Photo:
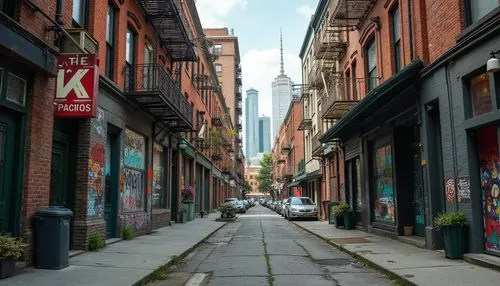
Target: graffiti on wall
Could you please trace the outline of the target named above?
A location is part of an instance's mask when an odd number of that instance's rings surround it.
[[[376,219],[393,223],[395,219],[394,191],[393,184],[392,159],[392,150],[391,145],[386,145],[376,149],[374,172],[375,188],[376,188],[375,192],[374,211]]]
[[[140,230],[150,222],[149,216],[145,213],[135,213],[133,214],[129,214],[122,216],[122,225],[125,226],[130,226],[135,230],[133,231],[138,231]]]
[[[124,156],[124,164],[129,167],[142,170],[145,168],[145,137],[133,131],[126,129],[125,133]]]
[[[485,249],[492,252],[500,253],[500,163],[498,141],[497,128],[493,127],[488,127],[480,130],[479,135],[478,146],[480,161],[481,187],[484,227]]]
[[[467,177],[459,177],[457,181],[457,197],[459,202],[462,203],[469,203],[471,199],[469,178]]]
[[[152,190],[152,204],[154,208],[161,208],[161,198],[163,174],[163,147],[160,145],[155,143],[153,147],[153,163]]]
[[[124,211],[135,211],[144,209],[144,172],[128,168],[123,168],[124,180],[124,189],[122,193],[122,205]]]
[[[452,178],[446,180],[445,187],[446,197],[448,202],[453,202],[455,199],[455,180]]]
[[[87,215],[90,217],[102,217],[103,213],[103,204],[104,186],[105,180],[104,181],[105,156],[105,152],[104,145],[100,143],[95,143],[91,148],[90,153],[88,175],[89,180],[89,184],[87,206]]]
[[[104,112],[102,109],[98,108],[97,107],[96,117],[94,118],[92,118],[91,123],[93,128],[100,137],[105,137],[106,133],[105,123],[106,124],[104,116]]]

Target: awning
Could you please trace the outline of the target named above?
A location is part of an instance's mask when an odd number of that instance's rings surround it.
[[[307,174],[307,176],[301,181],[309,181],[314,180],[320,178],[321,178],[321,174],[319,170],[317,170],[312,172],[311,172]]]
[[[366,118],[370,114],[385,106],[388,101],[395,98],[399,92],[406,90],[414,81],[416,78],[418,81],[418,73],[424,66],[423,62],[419,60],[411,63],[401,71],[370,91],[361,101],[349,111],[336,123],[321,136],[318,140],[322,143],[330,139],[338,137],[342,134],[355,127],[355,123]]]
[[[293,182],[289,184],[288,183],[288,188],[296,187],[300,187],[301,186],[301,182],[300,181],[297,181]]]

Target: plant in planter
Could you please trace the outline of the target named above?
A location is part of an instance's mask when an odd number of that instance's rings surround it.
[[[0,279],[6,278],[12,276],[14,273],[16,260],[22,255],[27,244],[23,243],[22,239],[14,237],[8,234],[4,235],[0,235]]]
[[[441,229],[443,234],[443,238],[445,246],[445,256],[450,259],[462,259],[464,254],[466,238],[467,219],[464,213],[460,212],[450,212],[439,214],[435,219],[435,225]]]
[[[231,218],[235,217],[236,211],[236,207],[231,203],[223,203],[219,208],[220,213],[221,211],[221,218]]]
[[[333,212],[335,223],[336,228],[339,228],[341,226],[345,226],[344,221],[344,213],[345,213],[350,210],[350,206],[347,204],[343,202],[335,206],[333,206],[332,210]]]
[[[193,187],[191,185],[187,185],[186,184],[185,189],[182,190],[182,195],[183,201],[192,201],[194,198],[194,194]]]

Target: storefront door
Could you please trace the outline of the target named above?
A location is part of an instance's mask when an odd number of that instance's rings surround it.
[[[106,146],[105,150],[106,154],[105,173],[105,182],[104,205],[104,217],[106,224],[106,238],[111,238],[116,236],[116,228],[118,205],[119,172],[120,164],[120,156],[119,133],[115,132],[108,132]],[[112,130],[109,126],[108,129]]]
[[[477,149],[479,153],[481,186],[484,232],[485,250],[500,256],[500,162],[498,130],[496,127],[487,127],[479,130],[477,140]]]
[[[16,144],[16,119],[6,113],[0,112],[0,233],[11,232],[10,226],[10,222],[12,218],[12,208],[14,205],[12,202],[14,187],[14,181],[13,181],[15,166],[15,162],[14,152]]]
[[[374,220],[381,223],[393,225],[395,224],[395,210],[394,191],[392,145],[388,143],[384,144],[381,141],[380,144],[375,146],[374,153],[372,175],[373,173],[373,190],[372,192],[373,204],[372,208]]]
[[[413,180],[414,200],[415,218],[415,225],[414,229],[415,235],[423,237],[425,234],[425,217],[424,198],[422,182],[421,164],[420,149],[414,149],[413,154],[413,168],[412,172]]]

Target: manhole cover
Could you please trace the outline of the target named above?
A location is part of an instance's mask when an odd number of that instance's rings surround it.
[[[315,260],[315,263],[322,265],[336,266],[347,265],[351,264],[351,260],[350,259],[340,258],[336,258],[334,259],[323,259]]]

